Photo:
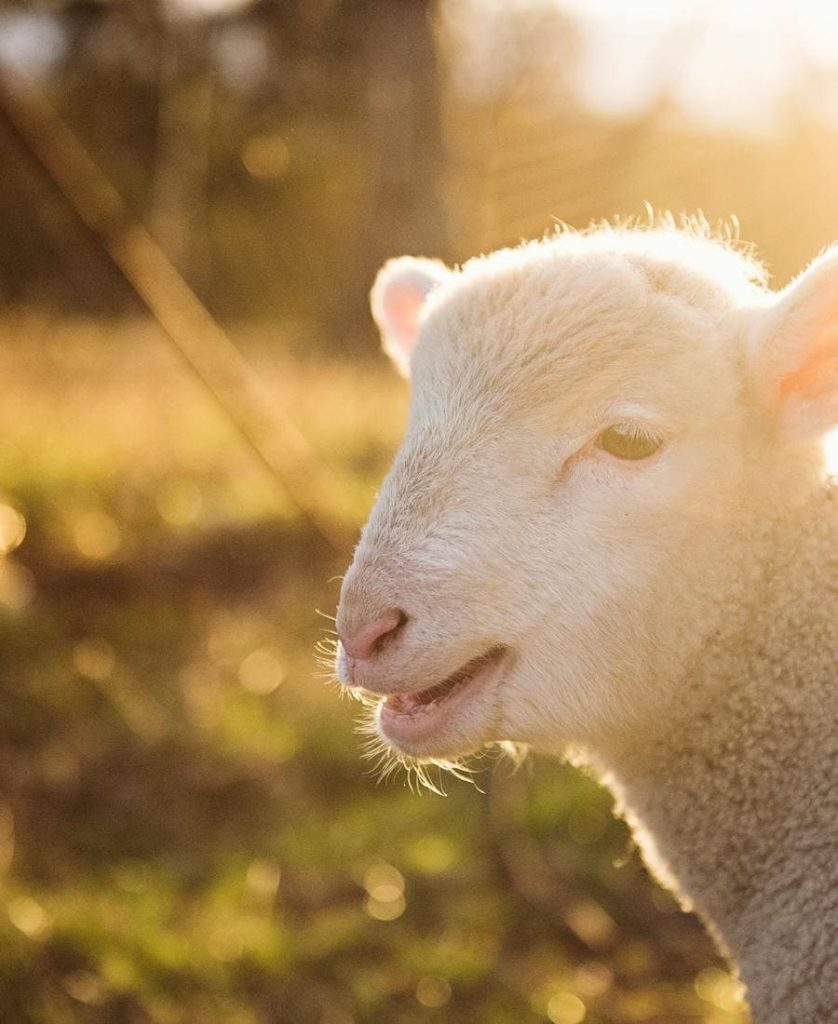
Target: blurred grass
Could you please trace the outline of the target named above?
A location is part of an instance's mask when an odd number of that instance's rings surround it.
[[[25,517],[26,538],[0,565],[0,1019],[11,1024],[263,1024],[410,1024],[421,1021],[494,1024],[742,1023],[736,991],[698,925],[651,885],[602,791],[577,771],[533,760],[517,772],[502,761],[478,777],[479,789],[451,780],[448,799],[415,795],[399,782],[380,787],[361,759],[353,725],[357,710],[320,681],[312,650],[338,597],[336,580],[351,552],[331,553],[293,517],[291,508],[147,322],[72,321],[8,315],[0,333],[0,502]],[[273,324],[237,336],[273,391],[338,474],[337,514],[353,531],[361,524],[399,438],[407,389],[386,367],[309,354],[287,325]]]

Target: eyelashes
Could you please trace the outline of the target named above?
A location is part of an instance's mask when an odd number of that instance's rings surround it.
[[[595,440],[595,446],[615,458],[626,461],[638,461],[648,458],[657,452],[663,445],[663,439],[636,423],[624,422],[611,425],[600,433]]]

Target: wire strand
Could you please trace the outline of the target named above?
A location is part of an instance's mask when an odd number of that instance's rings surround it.
[[[254,370],[143,225],[131,215],[118,192],[53,105],[21,75],[0,68],[0,102],[19,141],[45,171],[75,215],[84,223],[158,324],[167,340],[296,510],[337,553],[346,551],[351,542],[344,527],[329,514],[339,481],[288,414],[278,415],[275,404]]]

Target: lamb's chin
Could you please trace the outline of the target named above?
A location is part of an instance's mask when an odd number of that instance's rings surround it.
[[[375,728],[379,739],[397,758],[419,762],[459,760],[477,752],[485,745],[486,739],[477,733],[476,729],[460,729],[456,731],[443,728],[421,734],[406,735],[398,726],[394,727],[392,723],[383,724],[380,705],[375,714]]]
[[[496,716],[497,686],[503,674],[508,652],[502,648],[493,648],[471,662],[444,681],[419,693],[386,695],[378,704],[375,714],[376,729],[383,742],[400,754],[415,758],[457,758],[473,753],[490,740],[489,730]]]

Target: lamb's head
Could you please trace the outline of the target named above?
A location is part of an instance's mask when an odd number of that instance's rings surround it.
[[[411,378],[412,401],[405,441],[380,494],[343,585],[338,616],[338,673],[342,682],[379,697],[375,728],[390,747],[417,758],[449,758],[503,739],[553,748],[630,730],[661,710],[684,665],[719,622],[720,597],[755,584],[742,557],[742,527],[762,504],[788,500],[812,467],[813,438],[838,420],[838,259],[828,253],[783,294],[767,292],[753,263],[718,243],[673,231],[575,234],[483,257],[454,272],[431,260],[401,259],[383,267],[372,293],[373,311],[390,355]]]

